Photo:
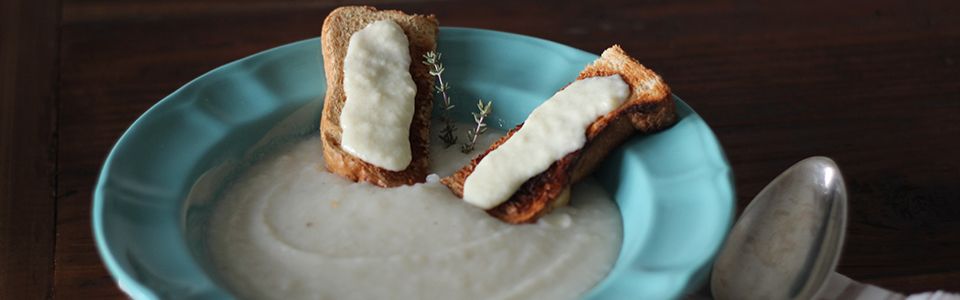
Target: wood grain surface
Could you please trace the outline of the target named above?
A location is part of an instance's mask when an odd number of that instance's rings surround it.
[[[0,90],[0,299],[21,299],[50,298],[54,268],[55,204],[56,190],[54,186],[56,179],[56,118],[57,102],[59,5],[57,1],[37,1],[15,0],[0,2]]]
[[[660,74],[715,130],[733,167],[740,209],[781,171],[807,156],[822,155],[836,159],[847,180],[851,201],[846,246],[838,271],[855,279],[907,293],[946,288],[960,292],[960,1],[793,1],[755,3],[743,1],[568,1],[549,5],[532,1],[367,1],[375,6],[437,15],[442,25],[486,28],[537,36],[596,53],[616,42]],[[152,104],[190,80],[219,65],[282,44],[318,36],[323,18],[332,8],[350,1],[185,1],[105,0],[79,1],[23,0],[2,3],[2,90],[0,94],[0,248],[0,299],[108,299],[124,297],[103,267],[93,243],[90,222],[92,188],[108,150],[127,127]]]

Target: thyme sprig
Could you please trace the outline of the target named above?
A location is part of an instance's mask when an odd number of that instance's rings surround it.
[[[487,128],[487,124],[485,122],[486,118],[492,113],[492,101],[488,101],[486,106],[481,98],[477,104],[478,112],[472,112],[476,126],[475,128],[468,130],[467,135],[468,142],[464,142],[461,146],[461,152],[466,153],[473,151],[478,137],[486,132]]]
[[[454,121],[450,116],[450,112],[454,107],[452,101],[447,92],[450,88],[449,83],[443,81],[442,74],[444,70],[441,60],[441,53],[433,51],[423,54],[424,59],[423,64],[430,66],[429,73],[437,78],[437,83],[434,87],[436,92],[442,96],[442,102],[439,103],[441,110],[440,118],[444,125],[439,136],[444,143],[446,148],[457,143],[457,136],[454,134],[457,129]]]

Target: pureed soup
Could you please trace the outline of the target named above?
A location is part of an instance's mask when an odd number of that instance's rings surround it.
[[[210,254],[219,276],[237,297],[248,299],[577,299],[604,278],[615,262],[622,239],[621,217],[612,199],[591,179],[573,186],[570,206],[558,208],[534,224],[512,225],[504,223],[456,197],[432,175],[426,183],[387,189],[364,183],[353,183],[324,170],[321,142],[318,137],[311,137],[267,156],[248,169],[226,189],[213,214],[207,234]],[[442,176],[450,174],[478,153],[462,154],[456,146],[444,148],[442,142],[434,141],[431,151],[433,172]],[[477,148],[484,149],[497,138],[491,131],[483,137]]]

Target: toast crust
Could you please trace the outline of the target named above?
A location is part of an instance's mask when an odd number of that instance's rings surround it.
[[[410,15],[394,10],[385,10],[381,11],[369,6],[347,6],[335,9],[325,19],[322,29],[322,50],[327,86],[320,128],[324,159],[327,170],[353,181],[365,181],[383,187],[391,187],[424,182],[428,171],[429,155],[430,115],[433,103],[433,77],[429,73],[429,67],[419,62],[425,53],[435,50],[439,25],[437,19],[432,15]],[[362,29],[370,23],[386,19],[393,20],[402,28],[409,42],[409,52],[412,58],[409,70],[417,88],[415,99],[415,112],[410,126],[409,139],[411,147],[412,159],[406,169],[399,171],[392,171],[381,168],[364,161],[345,151],[341,146],[342,128],[340,122],[340,116],[344,105],[347,100],[343,88],[343,63],[352,34]]]
[[[635,133],[650,133],[662,130],[676,122],[675,105],[670,96],[670,89],[658,75],[627,55],[619,45],[615,45],[603,52],[600,58],[584,69],[577,79],[592,77],[618,75],[630,86],[630,94],[627,101],[615,110],[599,118],[586,129],[586,144],[579,150],[570,153],[554,163],[545,171],[527,180],[507,201],[487,211],[487,213],[505,222],[514,224],[535,222],[538,218],[550,211],[563,192],[573,184],[589,174],[609,152]],[[479,162],[489,153],[508,140],[524,124],[520,124],[503,136],[488,149],[452,175],[440,180],[456,195],[463,198],[463,184]]]

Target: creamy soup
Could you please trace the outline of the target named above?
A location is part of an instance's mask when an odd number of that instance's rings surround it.
[[[597,184],[589,180],[574,186],[570,206],[559,208],[535,224],[509,225],[487,215],[484,211],[457,198],[432,175],[427,183],[387,189],[364,183],[354,183],[324,171],[321,142],[318,137],[311,137],[267,156],[248,169],[224,192],[210,221],[208,235],[209,251],[220,278],[238,297],[248,299],[576,299],[606,276],[616,259],[622,239],[621,220],[615,204]],[[474,154],[462,155],[456,145],[444,149],[440,140],[434,140],[432,154],[435,174],[447,175],[466,163]],[[487,133],[478,149],[483,149],[497,137]]]

